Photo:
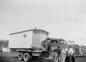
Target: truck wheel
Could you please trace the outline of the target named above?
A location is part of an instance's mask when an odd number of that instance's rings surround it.
[[[31,59],[31,55],[28,53],[24,53],[23,58],[25,62],[27,62]]]
[[[23,59],[23,53],[19,52],[18,55],[18,60],[22,61]]]

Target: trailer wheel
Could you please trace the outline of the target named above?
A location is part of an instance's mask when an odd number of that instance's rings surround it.
[[[31,55],[28,53],[24,53],[23,58],[25,62],[27,62],[31,59]]]
[[[18,60],[22,61],[23,59],[23,53],[19,52],[18,55]]]

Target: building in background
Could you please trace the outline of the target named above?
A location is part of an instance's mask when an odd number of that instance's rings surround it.
[[[8,49],[9,44],[9,40],[0,40],[0,52],[8,52],[9,48]]]

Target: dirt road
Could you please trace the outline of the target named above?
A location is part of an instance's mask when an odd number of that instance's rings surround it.
[[[17,58],[13,57],[4,57],[0,56],[0,62],[25,62],[23,61],[19,61]],[[44,59],[35,59],[30,62],[54,62],[52,60]]]
[[[24,62],[24,61],[20,61],[16,57],[15,58],[13,54],[11,55],[6,53],[0,53],[0,62]],[[52,60],[49,60],[49,59],[37,59],[37,58],[36,59],[33,59],[33,61],[32,62],[54,62]],[[86,62],[86,57],[76,57],[75,62]],[[12,55],[13,55],[13,56]]]

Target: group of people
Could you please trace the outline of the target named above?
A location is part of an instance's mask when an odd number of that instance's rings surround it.
[[[72,47],[71,48],[71,45],[69,49],[65,48],[62,48],[62,50],[59,46],[54,52],[54,62],[75,62],[74,51]]]

